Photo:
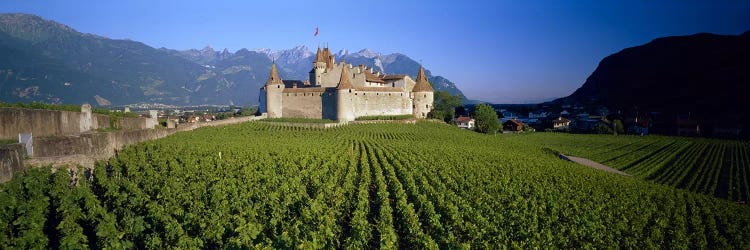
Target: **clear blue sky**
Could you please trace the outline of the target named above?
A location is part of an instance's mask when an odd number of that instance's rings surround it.
[[[750,29],[750,1],[477,1],[454,0],[448,1],[307,1],[291,2],[275,0],[255,1],[77,1],[23,0],[25,1],[0,1],[0,12],[19,12],[35,14],[70,26],[79,31],[119,39],[129,39],[143,42],[151,46],[178,49],[201,48],[209,44],[216,49],[264,48],[285,49],[304,44],[313,49],[321,42],[328,42],[334,52],[344,48],[355,51],[365,48],[384,53],[400,52],[422,62],[426,68],[453,81],[469,98],[498,103],[524,103],[568,95],[582,84],[603,57],[626,48],[646,43],[658,37],[708,32],[720,34],[739,34]],[[319,37],[312,37],[316,24],[320,30]]]

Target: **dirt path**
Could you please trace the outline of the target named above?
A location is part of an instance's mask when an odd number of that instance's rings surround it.
[[[618,170],[588,159],[577,157],[571,156],[567,156],[563,154],[559,154],[561,158],[567,160],[583,165],[591,167],[597,169],[612,173],[614,173],[626,176],[630,176],[630,174],[623,172]]]

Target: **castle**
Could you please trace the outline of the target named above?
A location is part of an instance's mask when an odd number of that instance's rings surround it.
[[[336,120],[340,122],[347,122],[363,116],[394,115],[413,115],[417,118],[425,118],[433,108],[433,90],[421,66],[416,81],[407,75],[385,75],[363,65],[355,66],[340,61],[338,64],[328,48],[322,49],[318,48],[309,77],[304,83],[296,80],[283,80],[279,77],[276,65],[272,64],[270,75],[260,95],[260,113],[266,113],[268,118],[307,118]]]

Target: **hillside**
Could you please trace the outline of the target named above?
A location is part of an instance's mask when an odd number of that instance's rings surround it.
[[[259,92],[270,70],[271,58],[267,52],[242,49],[232,53],[226,50],[219,52],[209,47],[199,50],[178,51],[164,48],[156,49],[139,42],[128,40],[118,40],[79,32],[70,27],[32,15],[24,14],[0,14],[0,102],[24,102],[39,101],[49,103],[116,105],[139,103],[158,103],[180,105],[222,104],[257,105]],[[309,51],[295,49],[275,53],[282,68],[282,77],[289,79],[306,77],[312,61]],[[418,68],[413,60],[404,56],[395,61],[394,65],[404,61],[410,67],[392,67],[388,73],[399,74],[406,71],[410,74],[416,74]],[[439,76],[430,79],[437,82],[436,89],[445,89],[455,93],[460,93],[453,83]],[[304,55],[294,54],[295,52],[308,53]]]
[[[261,121],[222,127],[204,128],[127,148],[106,163],[101,163],[95,168],[91,179],[79,178],[74,186],[67,171],[51,172],[44,168],[34,168],[0,187],[0,248],[58,247],[63,248],[283,248],[368,249],[372,248],[429,249],[477,248],[566,249],[591,248],[745,249],[750,243],[750,207],[629,177],[612,174],[560,160],[535,143],[517,143],[524,135],[489,136],[438,123],[349,125],[325,130],[275,126]]]
[[[619,110],[625,112],[659,112],[673,120],[676,115],[689,114],[710,125],[718,125],[730,118],[730,122],[744,117],[746,122],[750,116],[750,98],[746,98],[750,90],[750,32],[739,35],[717,35],[704,33],[692,35],[660,38],[643,45],[625,49],[603,59],[595,70],[582,86],[569,96],[554,101],[554,103],[596,105],[609,107],[612,111]]]

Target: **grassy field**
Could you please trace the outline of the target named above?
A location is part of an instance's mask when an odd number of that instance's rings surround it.
[[[640,178],[675,187],[740,202],[746,202],[750,193],[750,143],[741,141],[659,136],[644,136],[583,135],[546,133],[535,133],[512,138],[524,143],[534,143],[566,154],[588,158],[617,169],[624,171]]]
[[[435,249],[466,248],[495,249],[503,247],[530,248],[727,248],[746,249],[750,247],[750,207],[636,178],[607,173],[561,160],[544,147],[575,150],[578,155],[593,157],[598,154],[567,145],[568,135],[484,135],[437,123],[349,125],[325,130],[278,126],[261,121],[221,127],[203,128],[126,148],[115,157],[96,167],[90,180],[82,177],[73,186],[68,172],[36,168],[0,186],[0,248],[213,248],[372,248]]]

